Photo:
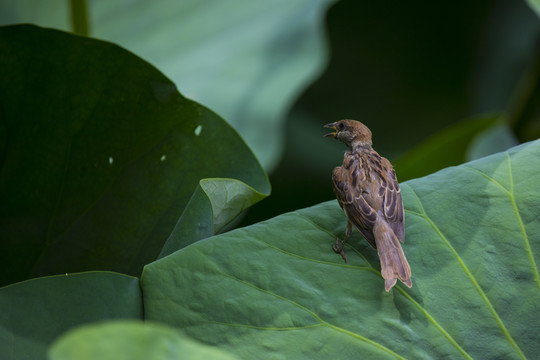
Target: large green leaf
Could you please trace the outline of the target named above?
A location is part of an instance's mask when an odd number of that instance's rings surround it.
[[[235,218],[245,209],[255,202],[264,198],[267,194],[262,193],[254,189],[240,181],[232,179],[213,179],[202,179],[193,194],[182,215],[162,249],[160,254],[160,258],[197,241],[211,236],[219,232]]]
[[[336,236],[344,236],[345,218],[336,201],[328,202],[200,241],[145,267],[142,279],[146,318],[163,322],[185,330],[188,335],[231,351],[247,359],[276,357],[296,359],[405,358],[416,359],[437,358],[535,358],[540,351],[538,336],[540,325],[540,279],[537,265],[540,261],[540,140],[459,166],[448,168],[427,177],[402,183],[403,198],[406,210],[406,239],[404,250],[412,268],[413,287],[409,289],[399,284],[389,293],[385,293],[377,254],[356,231],[347,249],[349,262],[345,263],[330,248]]]
[[[475,158],[506,150],[512,146],[517,145],[517,141],[500,115],[489,115],[463,120],[444,129],[432,135],[402,156],[394,162],[398,178],[402,181],[427,175],[446,167],[458,165],[472,159],[470,157]]]
[[[540,0],[526,0],[530,7],[540,16]]]
[[[35,279],[9,286],[0,289],[0,349],[0,359],[33,360],[45,359],[48,346],[61,334],[78,325],[106,319],[141,319],[143,315],[142,297],[138,279],[120,274],[105,272],[90,272],[86,273],[73,274]]]
[[[182,359],[205,360],[232,360],[238,358],[217,348],[205,345],[181,335],[176,329],[160,324],[148,322],[144,323],[136,321],[112,321],[99,324],[95,324],[83,326],[70,332],[54,343],[49,352],[49,360],[56,360],[165,360]]]
[[[154,64],[178,85],[187,96],[211,108],[226,119],[242,136],[267,170],[273,168],[280,157],[283,145],[283,121],[292,103],[300,93],[322,70],[328,58],[324,30],[324,17],[327,7],[336,0],[230,0],[226,2],[191,0],[148,1],[118,0],[113,2],[88,1],[90,30],[90,35],[122,45]],[[29,22],[69,30],[67,1],[52,5],[33,1],[21,0],[6,4],[0,16],[0,21],[12,23]]]
[[[242,183],[243,202],[215,205],[210,192],[206,199],[212,208],[225,207],[228,217],[220,217],[219,228],[246,207],[270,193],[266,175],[251,152],[235,131],[214,113],[180,95],[174,84],[156,69],[141,59],[113,44],[31,26],[0,27],[0,154],[0,247],[1,285],[37,276],[88,270],[110,270],[139,275],[143,265],[156,259],[201,180],[216,177]],[[215,228],[211,213],[197,219],[200,225]]]

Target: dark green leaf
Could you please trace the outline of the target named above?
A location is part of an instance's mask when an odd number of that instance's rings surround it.
[[[145,1],[117,0],[113,2],[88,1],[91,24],[91,36],[114,42],[140,55],[163,71],[189,97],[211,108],[226,119],[241,135],[266,169],[274,168],[282,154],[284,142],[283,122],[292,103],[309,83],[322,72],[328,56],[324,26],[326,9],[336,0],[274,0],[270,1],[232,0],[225,2],[206,2],[198,0],[166,1],[149,2]],[[2,9],[1,20],[17,23],[29,22],[65,30],[71,30],[66,20],[69,9],[63,8],[61,2],[52,7],[45,3],[25,0],[20,0]]]
[[[166,323],[185,330],[188,335],[226,349],[245,358],[269,358],[273,356],[295,359],[407,358],[412,359],[468,358],[503,359],[535,358],[540,351],[538,336],[540,329],[540,278],[537,265],[540,261],[540,156],[540,140],[522,145],[504,152],[401,184],[406,212],[406,239],[404,250],[412,268],[413,286],[410,290],[399,283],[389,294],[385,292],[377,254],[355,230],[347,250],[349,263],[345,263],[330,249],[336,238],[344,235],[345,218],[336,201],[285,214],[274,219],[203,240],[145,267],[142,278],[146,318]]]
[[[540,0],[526,0],[530,7],[540,16]]]
[[[201,179],[210,178],[232,178],[256,190],[243,192],[248,206],[269,193],[268,181],[258,162],[235,131],[213,112],[181,96],[173,83],[152,66],[116,45],[32,26],[0,27],[0,67],[3,73],[0,89],[0,208],[0,262],[2,269],[1,285],[37,276],[96,269],[105,269],[139,275],[143,265],[156,259]],[[197,219],[201,223],[214,227],[211,217]],[[230,208],[231,217],[244,209]]]
[[[209,237],[217,233],[221,230],[242,212],[254,203],[264,198],[268,195],[260,192],[240,181],[229,179],[218,179],[214,178],[201,180],[187,205],[185,210],[173,231],[164,246],[160,254],[160,258],[197,241],[204,238]]]
[[[188,359],[207,360],[232,360],[238,358],[217,348],[202,344],[180,334],[176,329],[158,323],[131,321],[114,321],[101,324],[95,324],[83,326],[70,332],[54,343],[49,352],[49,360],[159,360]]]
[[[107,319],[141,319],[143,315],[142,297],[138,279],[120,274],[105,272],[88,272],[35,279],[9,286],[0,289],[0,358],[7,360],[34,360],[45,359],[48,346],[61,334],[77,325]]]
[[[399,180],[403,181],[427,175],[446,167],[458,165],[466,161],[469,147],[471,143],[478,135],[494,126],[500,126],[501,120],[500,116],[487,116],[470,119],[466,119],[451,126],[431,136],[401,157],[394,162],[395,169]],[[502,147],[508,144],[495,141],[490,141],[491,148],[496,152],[505,150],[509,147]],[[481,146],[487,150],[487,143]]]
[[[519,144],[518,140],[507,124],[500,122],[501,123],[496,123],[477,134],[468,145],[465,157],[467,161],[475,160],[510,148]]]

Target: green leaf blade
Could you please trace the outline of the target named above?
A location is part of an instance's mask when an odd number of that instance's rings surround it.
[[[540,1],[538,0],[527,0],[527,2],[533,11],[539,16],[540,16]]]
[[[537,269],[539,238],[530,234],[540,233],[540,221],[534,217],[540,202],[540,186],[536,180],[540,174],[540,140],[501,153],[402,184],[406,216],[406,239],[404,250],[412,269],[413,286],[410,290],[400,284],[389,293],[385,293],[377,254],[355,230],[347,249],[349,262],[345,264],[330,248],[336,236],[342,237],[345,229],[345,217],[335,201],[286,214],[270,220],[201,241],[145,267],[142,278],[147,318],[164,322],[183,329],[194,338],[204,338],[241,356],[280,354],[297,358],[346,358],[362,356],[384,358],[492,358],[500,356],[511,359],[534,357],[539,345],[532,334],[539,328]]]
[[[455,166],[471,160],[505,150],[519,144],[500,115],[486,115],[462,120],[432,135],[395,161],[394,165],[399,180],[403,181],[427,175],[450,166]]]
[[[47,348],[58,336],[77,325],[108,319],[141,319],[143,315],[142,295],[139,284],[139,279],[119,274],[107,272],[87,272],[89,273],[69,274],[35,279],[0,288],[0,307],[5,310],[0,313],[0,346],[2,358],[17,360],[27,359],[32,360],[45,359]]]
[[[53,344],[49,351],[49,360],[89,360],[93,359],[108,360],[156,360],[183,359],[233,360],[237,358],[219,349],[211,347],[195,341],[183,335],[178,331],[165,325],[148,322],[144,323],[136,321],[112,321],[108,322],[82,326],[66,334]]]
[[[4,235],[0,250],[1,264],[5,267],[0,284],[7,284],[37,276],[98,269],[106,269],[139,275],[143,265],[156,259],[201,179],[208,178],[231,178],[242,182],[264,195],[251,197],[250,205],[270,192],[268,180],[258,161],[235,131],[213,112],[183,97],[166,77],[151,65],[116,45],[28,25],[0,28],[0,65],[9,71],[0,86],[1,116],[0,126],[5,137],[0,176],[0,232]],[[213,218],[204,219],[212,227]]]
[[[271,2],[254,2],[250,0],[237,0],[227,3],[202,3],[197,0],[150,3],[121,0],[112,3],[88,2],[92,36],[117,43],[143,57],[159,68],[180,87],[187,96],[211,108],[227,120],[241,135],[267,170],[276,168],[283,151],[283,123],[293,102],[301,93],[323,70],[328,60],[328,46],[324,27],[326,11],[336,0],[275,0]],[[5,7],[2,21],[12,23],[32,23],[71,31],[67,15],[69,2],[57,4],[54,8],[27,0],[22,0]]]

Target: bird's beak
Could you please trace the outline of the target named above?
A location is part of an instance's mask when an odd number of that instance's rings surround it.
[[[323,126],[327,128],[331,128],[336,132],[325,134],[324,137],[332,138],[336,138],[337,134],[337,132],[336,123],[330,123]]]

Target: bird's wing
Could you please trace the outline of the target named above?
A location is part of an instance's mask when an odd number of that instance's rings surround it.
[[[385,181],[381,181],[381,188],[378,193],[383,194],[383,214],[394,232],[400,241],[404,243],[404,211],[402,198],[399,185],[393,168],[390,162],[385,158],[381,157],[381,167],[385,176]]]
[[[346,215],[349,222],[351,223],[361,232],[372,247],[377,248],[372,230],[376,220],[377,214],[375,210],[369,205],[363,195],[359,186],[359,180],[356,176],[366,176],[360,173],[355,173],[356,169],[347,168],[346,162],[343,167],[336,167],[333,172],[332,176],[334,192],[339,203]]]

